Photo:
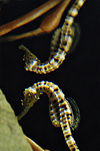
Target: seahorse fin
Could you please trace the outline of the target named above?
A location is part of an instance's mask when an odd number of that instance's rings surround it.
[[[74,99],[69,97],[67,99],[72,109],[74,116],[74,120],[72,126],[72,130],[74,130],[78,128],[80,121],[80,111]]]
[[[80,27],[78,23],[74,23],[71,28],[72,28],[73,32],[74,32],[73,41],[72,45],[70,49],[70,51],[72,54],[75,50],[80,38]]]

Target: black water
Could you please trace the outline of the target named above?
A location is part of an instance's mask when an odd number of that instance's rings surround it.
[[[17,115],[21,112],[22,109],[20,101],[23,97],[23,92],[26,87],[32,86],[35,82],[45,80],[52,81],[60,87],[64,93],[67,98],[69,96],[75,99],[79,107],[81,116],[81,121],[78,130],[72,133],[81,151],[85,151],[100,150],[99,140],[100,132],[99,128],[100,126],[99,118],[100,112],[99,113],[100,91],[100,41],[99,43],[100,35],[100,29],[99,31],[100,23],[100,0],[91,0],[86,2],[79,13],[78,17],[75,20],[80,26],[81,33],[79,42],[75,49],[73,53],[69,55],[59,69],[49,74],[45,75],[39,75],[30,72],[26,72],[24,68],[23,56],[24,52],[18,49],[19,44],[23,44],[26,46],[32,51],[43,61],[48,59],[49,55],[49,46],[52,33],[50,34],[19,40],[14,42],[0,43],[0,85],[9,102]],[[29,137],[35,141],[44,148],[47,148],[53,151],[66,151],[66,145],[60,128],[55,128],[53,127],[49,118],[48,108],[48,104],[49,100],[47,96],[43,95],[40,100],[20,122],[20,126],[21,125],[25,134]],[[0,25],[1,25],[19,17],[30,11],[40,5],[47,1],[37,0],[9,0],[9,2],[3,5],[0,11]],[[9,35],[22,33],[34,29],[38,27],[43,18],[41,17],[33,22],[9,33]],[[62,25],[67,11],[63,15],[60,25]]]

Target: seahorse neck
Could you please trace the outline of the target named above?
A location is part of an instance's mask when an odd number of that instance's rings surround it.
[[[33,85],[33,89],[34,87],[38,93],[39,91],[39,93],[42,92],[46,93],[48,95],[49,99],[57,97],[57,95],[55,91],[54,92],[54,88],[57,88],[58,90],[58,86],[53,84],[54,83],[46,81],[42,81],[40,82],[39,82]]]
[[[46,81],[42,81],[40,82],[39,82],[33,85],[33,88],[35,88],[37,92],[40,92],[38,93],[42,92],[46,93],[48,96],[50,101],[58,100],[57,101],[59,102],[59,100],[65,100],[65,97],[63,93],[56,84],[54,84],[51,82]]]

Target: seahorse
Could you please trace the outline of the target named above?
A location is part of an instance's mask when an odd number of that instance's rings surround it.
[[[75,29],[73,25],[74,21],[74,18],[77,16],[80,9],[83,5],[85,1],[86,0],[76,0],[68,12],[68,13],[65,19],[63,26],[62,25],[61,29],[57,29],[57,30],[54,34],[53,39],[51,43],[51,49],[50,47],[51,53],[49,58],[47,62],[41,63],[41,61],[32,53],[23,45],[22,45],[18,48],[25,50],[26,52],[25,56],[24,57],[25,62],[26,66],[25,69],[28,71],[32,71],[37,73],[38,74],[46,74],[51,72],[58,68],[62,64],[65,59],[66,56],[70,50],[71,47],[73,43],[73,40],[75,36]],[[59,42],[60,44],[57,43]]]
[[[61,127],[63,132],[66,143],[71,151],[76,150],[74,151],[79,151],[78,146],[77,146],[75,141],[73,137],[71,131],[71,127],[73,131],[78,125],[79,124],[79,120],[77,114],[79,114],[78,108],[75,103],[76,102],[72,102],[71,104],[67,101],[70,99],[66,99],[64,94],[60,88],[55,84],[54,84],[51,82],[46,81],[42,81],[37,83],[36,83],[31,87],[25,89],[24,94],[24,101],[23,99],[22,104],[24,108],[24,109],[20,115],[18,116],[18,120],[22,118],[29,110],[39,98],[40,96],[43,92],[47,94],[49,98],[49,104],[50,102],[49,109],[50,117],[53,125],[57,127]],[[74,117],[74,113],[72,109],[72,105],[77,112],[75,119]],[[75,121],[75,125],[74,123]]]

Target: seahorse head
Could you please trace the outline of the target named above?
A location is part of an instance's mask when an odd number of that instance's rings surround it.
[[[39,95],[35,89],[31,87],[27,88],[29,89],[25,89],[24,94],[24,100],[22,102],[22,106],[26,107],[27,106],[32,107],[37,100],[39,99]]]

